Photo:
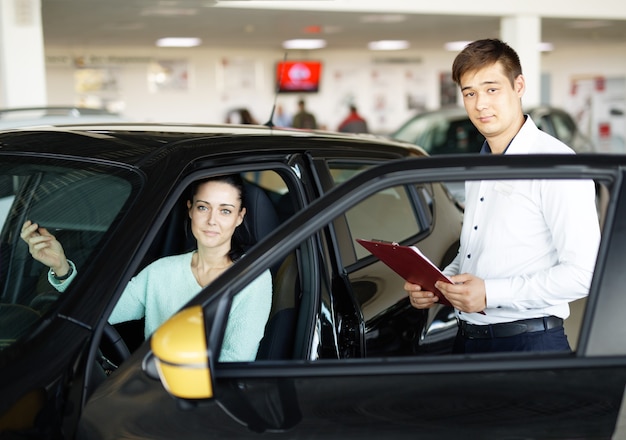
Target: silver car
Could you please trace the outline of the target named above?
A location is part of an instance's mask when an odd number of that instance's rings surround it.
[[[451,107],[418,114],[406,122],[397,130],[390,135],[394,138],[418,145],[426,150],[430,155],[475,153],[480,151],[484,138],[477,130],[468,117],[465,110],[460,107]],[[573,118],[564,110],[547,106],[539,106],[525,110],[532,118],[539,128],[557,138],[574,149],[577,153],[594,152],[595,148],[591,141],[579,130]]]

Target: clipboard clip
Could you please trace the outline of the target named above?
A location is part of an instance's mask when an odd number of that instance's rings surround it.
[[[372,237],[371,241],[381,243],[390,244],[394,246],[399,246],[399,243],[394,241],[392,242],[390,241],[373,238]]]

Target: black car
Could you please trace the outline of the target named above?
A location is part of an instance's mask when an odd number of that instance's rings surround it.
[[[5,304],[15,314],[34,308],[40,315],[32,320],[4,321],[2,328],[10,342],[2,352],[3,427],[23,423],[21,432],[90,439],[113,438],[460,438],[620,438],[620,414],[626,380],[626,340],[623,336],[622,312],[625,307],[623,258],[626,236],[625,156],[531,156],[415,157],[402,146],[371,139],[255,129],[199,135],[116,127],[0,135],[0,158],[9,172],[13,197],[2,234],[3,256],[12,268],[7,298],[26,299]],[[449,349],[457,328],[452,310],[441,306],[423,312],[410,307],[401,278],[356,242],[359,237],[417,246],[440,268],[455,255],[462,214],[440,182],[476,179],[594,179],[602,238],[589,297],[575,302],[565,327],[574,352],[455,355]],[[249,180],[249,193],[262,189],[249,217],[251,230],[259,230],[246,255],[189,302],[146,341],[132,342],[132,329],[112,328],[105,321],[128,280],[144,265],[162,255],[181,252],[180,199],[187,184],[206,175],[240,172]],[[271,270],[274,282],[272,308],[256,359],[248,363],[218,361],[232,299],[263,271]],[[39,279],[44,268],[35,266],[16,234],[22,219],[35,215],[72,245],[82,274],[62,296],[51,298]]]
[[[479,153],[485,139],[478,131],[468,117],[465,109],[458,107],[449,107],[418,114],[411,118],[391,134],[392,138],[412,143],[425,149],[430,155]],[[579,153],[595,152],[595,148],[590,140],[580,131],[571,115],[562,109],[549,106],[537,106],[525,110],[540,129],[559,139]]]
[[[383,162],[426,156],[422,149],[380,138],[271,129],[266,127],[106,124],[11,130],[0,134],[0,279],[2,283],[0,310],[0,434],[20,438],[74,438],[83,416],[83,408],[96,391],[120,374],[117,365],[134,365],[129,354],[142,357],[146,346],[140,320],[112,326],[106,320],[127,283],[144,266],[162,256],[186,252],[189,245],[184,225],[186,188],[197,179],[217,174],[239,173],[245,178],[249,212],[245,218],[249,249],[295,214],[337,185]],[[339,267],[350,262],[338,253],[345,245],[332,240],[322,246],[296,252],[270,266],[274,278],[275,306],[304,301],[318,311],[300,322],[293,313],[280,313],[286,320],[268,323],[268,335],[258,353],[259,359],[357,359],[368,353],[388,356],[407,355],[419,352],[446,352],[455,329],[449,310],[435,320],[409,308],[400,278],[384,270],[375,276],[388,284],[384,292],[365,280],[352,286],[344,283]],[[426,185],[404,192],[389,192],[386,197],[349,214],[350,223],[338,224],[333,236],[345,243],[354,235],[392,239],[400,232],[417,237],[430,259],[443,266],[454,252],[463,214],[441,185]],[[50,230],[63,244],[67,256],[75,262],[79,274],[66,292],[60,294],[47,282],[47,269],[32,258],[20,236],[21,226],[27,218]],[[335,274],[333,284],[309,286],[314,276],[312,265]],[[413,222],[381,223],[383,213],[396,208],[413,217]],[[310,334],[313,325],[325,336],[314,346],[304,346],[298,332]],[[269,334],[276,324],[283,331],[273,342]],[[352,264],[365,255],[361,251],[352,256]],[[292,298],[277,297],[291,288]],[[296,285],[307,286],[296,298]],[[245,257],[239,264],[255,269]],[[150,380],[160,393],[160,383]]]
[[[294,215],[247,254],[241,261],[170,319],[89,397],[79,423],[79,438],[408,438],[459,438],[598,439],[623,438],[624,415],[620,415],[626,381],[626,340],[621,319],[626,308],[624,257],[626,238],[626,156],[489,156],[401,159],[361,172]],[[452,213],[440,210],[439,179],[453,180],[494,179],[592,179],[596,182],[602,238],[589,297],[572,303],[572,314],[565,322],[573,352],[513,353],[458,355],[446,352],[446,309],[411,310],[403,294],[399,277],[354,241],[370,231],[380,232],[379,239],[425,247]],[[277,266],[273,311],[266,327],[264,349],[254,362],[227,363],[218,361],[229,309],[234,296],[264,270]],[[428,339],[431,350],[420,345]]]

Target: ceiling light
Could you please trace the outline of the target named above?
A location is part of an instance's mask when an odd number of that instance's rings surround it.
[[[156,45],[159,47],[193,47],[198,46],[202,43],[200,38],[177,38],[169,37],[167,38],[162,38],[156,41]]]
[[[363,23],[397,23],[402,22],[406,20],[406,16],[399,14],[373,14],[369,15],[360,16],[359,21]]]
[[[293,39],[291,40],[287,40],[282,43],[283,48],[288,49],[318,49],[326,47],[326,41],[322,39]]]
[[[449,51],[453,51],[455,52],[463,50],[471,41],[454,41],[452,42],[446,42],[444,46],[445,50]]]
[[[409,46],[409,42],[405,40],[382,40],[378,41],[373,41],[367,44],[370,50],[398,50],[407,49]]]
[[[144,9],[140,12],[140,16],[162,16],[169,17],[188,16],[192,16],[197,15],[197,9],[191,8],[180,8],[158,7],[150,8]]]

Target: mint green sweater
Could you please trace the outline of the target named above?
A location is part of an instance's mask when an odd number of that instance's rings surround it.
[[[109,318],[111,324],[145,318],[144,336],[147,338],[165,321],[202,290],[191,271],[191,259],[194,252],[162,258],[150,264],[129,282]],[[272,284],[271,273],[267,270],[234,297],[228,320],[219,360],[223,362],[242,361],[254,361],[270,311],[272,299]],[[69,279],[61,283],[48,276],[51,283],[58,291],[64,291],[76,275],[76,269]]]

